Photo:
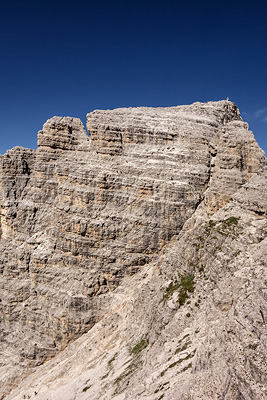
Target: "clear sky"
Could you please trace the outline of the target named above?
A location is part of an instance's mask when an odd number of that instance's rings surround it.
[[[45,0],[0,0],[0,154],[17,145],[36,149],[37,133],[45,121],[55,115],[80,117],[85,123],[86,114],[95,109],[109,109],[132,106],[172,106],[200,101],[219,100],[229,98],[237,104],[244,120],[248,122],[262,148],[267,151],[267,1],[221,1],[137,0],[133,1],[121,0],[98,1],[82,0]]]

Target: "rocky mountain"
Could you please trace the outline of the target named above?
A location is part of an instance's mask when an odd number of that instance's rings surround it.
[[[10,400],[16,400],[28,395],[39,399],[76,400],[138,400],[266,399],[267,395],[267,244],[266,196],[267,170],[266,158],[233,102],[220,101],[165,108],[131,108],[101,111],[97,110],[87,115],[87,133],[80,119],[67,117],[54,117],[46,122],[38,135],[37,151],[16,147],[1,156],[0,171],[0,328],[1,336],[0,359],[0,397]]]

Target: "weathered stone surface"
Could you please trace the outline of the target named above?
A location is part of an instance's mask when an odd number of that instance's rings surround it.
[[[53,149],[70,150],[77,150],[81,149],[85,150],[86,146],[88,145],[89,139],[84,127],[80,119],[76,118],[66,117],[53,117],[45,123],[42,130],[38,132],[38,143],[39,148],[44,147],[48,147]]]
[[[10,399],[20,398],[25,391],[39,390],[41,398],[137,399],[157,399],[164,394],[167,399],[215,399],[262,398],[266,385],[266,371],[263,357],[266,347],[266,205],[264,190],[266,183],[266,160],[248,127],[242,120],[235,104],[225,101],[166,108],[141,108],[95,111],[87,116],[88,136],[79,119],[53,117],[38,134],[38,147],[36,151],[16,148],[1,156],[0,183],[1,251],[0,302],[2,344],[0,352],[3,394],[19,383],[19,378],[61,351],[58,356],[42,366],[10,395]],[[182,284],[188,285],[189,290],[181,291]]]

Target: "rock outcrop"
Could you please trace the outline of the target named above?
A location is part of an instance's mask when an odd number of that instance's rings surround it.
[[[235,105],[227,100],[166,108],[134,108],[92,112],[87,115],[88,135],[79,119],[55,117],[46,122],[38,135],[37,151],[16,147],[1,157],[0,182],[1,350],[1,389],[3,395],[18,386],[7,398],[18,399],[27,392],[38,390],[38,398],[77,399],[178,399],[261,399],[267,396],[266,353],[267,288],[266,255],[266,159]],[[21,379],[32,372],[22,385]]]

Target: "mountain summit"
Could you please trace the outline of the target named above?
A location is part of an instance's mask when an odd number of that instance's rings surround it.
[[[97,110],[87,115],[87,132],[79,118],[54,117],[47,121],[38,135],[38,147],[36,151],[17,146],[0,157],[0,282],[1,290],[0,313],[1,349],[0,399],[17,400],[29,395],[39,399],[76,400],[166,400],[246,399],[261,400],[267,397],[267,241],[266,198],[267,166],[265,157],[235,104],[227,100],[164,108],[124,108],[104,111]]]

